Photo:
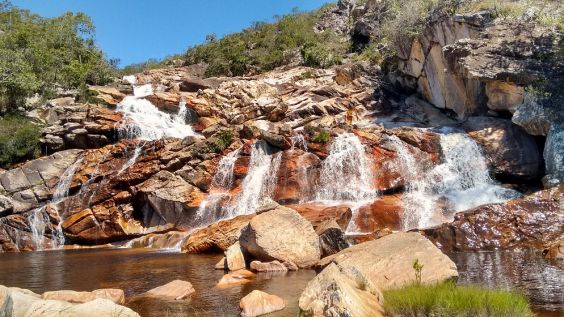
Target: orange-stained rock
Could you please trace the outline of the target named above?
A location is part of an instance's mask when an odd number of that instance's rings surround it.
[[[371,204],[359,208],[355,222],[360,232],[365,232],[370,233],[385,229],[397,230],[401,229],[401,220],[403,212],[401,197],[400,195],[386,195],[380,197]]]
[[[289,205],[285,206],[295,210],[302,216],[308,220],[313,225],[314,229],[317,228],[321,224],[329,220],[335,220],[344,231],[347,227],[352,217],[352,213],[349,205],[343,205],[331,206],[321,203],[311,202],[313,203],[306,203]]]
[[[239,238],[242,228],[246,227],[254,215],[243,215],[227,220],[223,220],[193,232],[182,246],[182,252],[193,253],[199,253],[219,250],[224,251],[240,239]]]
[[[250,269],[257,272],[287,272],[288,268],[282,263],[276,260],[271,262],[252,261],[250,264]]]
[[[240,307],[242,310],[241,316],[246,317],[253,317],[262,315],[281,310],[285,308],[285,303],[283,299],[275,295],[272,295],[258,290],[254,290],[240,300]]]
[[[225,288],[237,285],[246,284],[251,282],[250,278],[254,277],[256,275],[249,271],[243,269],[229,273],[224,275],[216,285],[216,287],[221,288]]]
[[[313,197],[316,182],[319,174],[320,160],[316,155],[299,150],[287,150],[282,153],[281,162],[278,170],[276,187],[272,198],[276,201],[283,204],[292,203],[296,203],[303,199]]]

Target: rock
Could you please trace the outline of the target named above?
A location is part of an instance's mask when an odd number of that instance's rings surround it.
[[[273,199],[282,204],[295,203],[313,196],[317,175],[317,169],[320,165],[320,160],[316,155],[300,150],[289,150],[283,151],[277,177],[277,184],[274,190]]]
[[[177,247],[189,236],[188,232],[171,231],[166,233],[158,234],[148,234],[142,237],[137,238],[132,240],[127,245],[132,248],[144,248],[167,249],[172,249]]]
[[[228,270],[232,271],[236,271],[242,269],[246,267],[245,259],[239,243],[239,241],[228,248],[225,252],[226,263],[227,265]]]
[[[303,203],[301,204],[287,205],[286,207],[292,208],[309,221],[313,225],[314,229],[327,222],[333,220],[337,223],[342,230],[346,230],[352,217],[352,211],[348,205],[329,206],[319,203]]]
[[[264,263],[259,261],[252,261],[250,264],[250,268],[252,271],[261,272],[287,272],[288,268],[283,264],[278,261],[274,260],[276,261],[268,262]]]
[[[346,240],[345,235],[343,231],[335,221],[328,221],[328,222],[316,228],[316,232],[319,236],[320,246],[322,253],[322,258],[339,252],[349,247],[349,245]]]
[[[509,120],[484,117],[471,117],[462,125],[469,135],[479,143],[484,151],[489,164],[494,170],[498,177],[523,179],[528,180],[536,178],[539,174],[540,160],[538,148],[534,138],[526,133],[523,129],[515,125]]]
[[[242,229],[246,227],[254,216],[255,215],[243,215],[227,220],[223,220],[193,232],[188,238],[182,246],[182,252],[193,253],[202,253],[207,251],[216,250],[226,251],[229,247],[238,241],[241,234]]]
[[[560,186],[538,192],[528,196],[512,200],[504,203],[483,205],[467,211],[456,214],[453,222],[421,231],[438,246],[442,249],[448,251],[468,251],[510,249],[524,247],[542,248],[546,245],[564,238],[564,209],[562,205],[564,193],[564,186]]]
[[[543,179],[543,184],[547,187],[561,186],[564,185],[564,125],[553,125],[549,132],[545,144],[544,155],[546,175]]]
[[[384,195],[375,200],[374,202],[368,205],[362,206],[358,209],[355,221],[355,224],[358,231],[364,233],[372,233],[380,231],[384,229],[397,230],[401,230],[401,221],[403,214],[403,203],[401,199],[401,195]]]
[[[263,261],[270,261],[274,260],[294,262],[300,268],[310,267],[315,264],[320,257],[319,239],[312,226],[308,221],[291,208],[282,207],[266,212],[256,216],[250,221],[248,226],[241,232],[240,243],[242,248],[254,258]]]
[[[194,288],[190,282],[180,280],[176,280],[150,290],[143,294],[148,297],[154,297],[167,300],[179,300],[184,299],[195,292]]]
[[[68,290],[52,291],[43,293],[41,296],[42,299],[49,300],[55,300],[64,301],[72,303],[83,303],[91,301],[97,299],[106,299],[121,305],[125,304],[125,295],[122,289],[99,289],[91,292],[80,292]]]
[[[485,93],[488,99],[487,104],[489,109],[497,111],[510,111],[511,113],[515,112],[515,108],[519,105],[523,103],[525,90],[524,87],[516,85],[515,83],[504,81],[487,81],[485,88]]]
[[[8,197],[1,195],[0,196],[0,217],[4,217],[8,215],[13,213],[14,209],[14,205],[11,199]]]
[[[384,312],[382,306],[382,297],[381,292],[370,284],[366,283],[361,277],[357,278],[356,276],[351,277],[346,273],[342,272],[336,264],[331,263],[312,280],[308,284],[299,299],[299,306],[304,316],[320,317],[325,316],[346,316],[373,317],[384,316]]]
[[[215,269],[218,270],[228,270],[227,265],[226,258],[224,257],[222,257],[219,262],[215,265]]]
[[[237,285],[246,284],[251,282],[250,278],[255,276],[255,274],[249,271],[242,269],[244,270],[240,270],[226,274],[224,275],[216,285],[216,287],[221,288],[225,288]]]
[[[199,189],[189,184],[180,177],[173,174],[167,171],[161,171],[136,187],[136,198],[143,216],[143,224],[148,227],[171,223],[175,224],[180,223],[189,223],[190,219],[199,207],[204,195]]]
[[[543,254],[546,259],[555,259],[564,260],[564,240],[561,240],[554,243],[543,250]]]
[[[97,94],[97,98],[101,99],[103,101],[107,104],[112,106],[116,106],[120,102],[127,96],[115,87],[105,86],[89,86],[89,90]]]
[[[253,317],[262,315],[281,310],[286,307],[284,300],[278,296],[269,294],[258,290],[254,290],[240,300],[240,307],[243,311],[242,310],[241,316],[246,317]]]

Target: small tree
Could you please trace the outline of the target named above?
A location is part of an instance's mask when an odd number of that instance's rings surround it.
[[[413,263],[412,268],[414,269],[415,273],[416,284],[419,285],[421,284],[421,278],[423,266],[419,261],[420,260],[416,259],[415,260]]]

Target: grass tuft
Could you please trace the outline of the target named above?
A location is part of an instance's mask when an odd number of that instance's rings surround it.
[[[523,295],[514,292],[487,289],[476,286],[458,286],[452,282],[431,285],[420,285],[414,284],[399,289],[384,291],[384,307],[387,316],[451,316],[462,317],[501,316],[528,317],[534,316],[526,299]]]

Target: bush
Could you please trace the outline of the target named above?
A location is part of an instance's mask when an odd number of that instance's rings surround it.
[[[39,139],[41,135],[40,131],[41,127],[28,119],[23,117],[11,116],[0,119],[0,168],[10,168],[12,164],[26,160],[37,158],[40,154]]]
[[[483,316],[502,316],[525,317],[534,316],[524,296],[513,292],[486,289],[475,286],[457,286],[453,281],[429,286],[415,284],[399,289],[384,291],[384,308],[387,316],[454,316],[458,317]]]
[[[208,42],[188,49],[185,55],[186,64],[207,63],[208,67],[205,76],[236,76],[265,71],[296,61],[302,60],[304,65],[319,67],[327,67],[339,62],[350,49],[350,43],[330,30],[322,32],[315,32],[315,25],[322,13],[331,7],[325,6],[316,12],[305,13],[296,11],[292,14],[280,17],[273,23],[256,23],[241,32],[228,35],[218,40],[214,35],[208,36]]]
[[[312,138],[312,142],[317,143],[328,143],[330,139],[330,133],[326,130],[321,130]]]
[[[25,98],[37,93],[45,97],[53,95],[57,88],[68,89],[75,89],[86,84],[92,84],[101,85],[110,82],[115,73],[116,60],[110,61],[106,60],[101,50],[94,45],[94,26],[90,18],[82,13],[66,13],[56,18],[44,18],[25,10],[21,10],[11,5],[8,1],[0,2],[0,57],[0,112],[14,112],[19,107],[24,105]]]

